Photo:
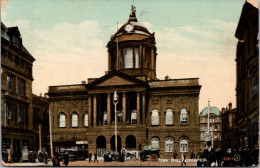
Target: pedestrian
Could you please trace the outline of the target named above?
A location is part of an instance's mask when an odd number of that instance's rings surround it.
[[[63,162],[65,166],[68,166],[69,162],[69,156],[67,150],[64,154],[63,158]]]
[[[176,154],[176,149],[174,152],[173,158],[174,156],[174,160],[176,160],[178,156],[177,152]]]
[[[192,150],[191,153],[191,154],[190,158],[193,159],[194,158],[194,154]]]
[[[235,163],[234,154],[231,149],[232,148],[228,148],[224,155],[222,163],[223,168],[224,167],[235,167]]]
[[[182,156],[182,161],[181,165],[182,167],[184,163],[186,167],[186,161],[185,163],[186,155],[184,153]]]
[[[89,153],[89,163],[92,162],[93,162],[92,159],[92,153]]]
[[[48,154],[46,150],[44,153],[44,163],[47,164],[48,164]]]
[[[95,153],[94,156],[94,164],[96,160],[98,164],[97,153]]]
[[[207,141],[207,146],[204,150],[203,154],[204,162],[204,166],[208,167],[213,166],[215,166],[215,162],[216,160],[215,155],[215,151],[212,147],[211,145],[211,141]]]
[[[197,155],[197,167],[202,167],[202,153],[200,148],[199,151]]]
[[[54,157],[52,158],[53,166],[56,167],[60,166],[60,160],[57,153],[54,153]]]

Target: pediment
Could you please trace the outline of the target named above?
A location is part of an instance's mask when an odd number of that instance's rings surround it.
[[[130,80],[132,79],[128,79],[118,76],[119,75],[114,75],[116,76],[113,76],[107,79],[96,85],[97,86],[112,86],[127,85],[133,85],[138,84],[137,82]]]

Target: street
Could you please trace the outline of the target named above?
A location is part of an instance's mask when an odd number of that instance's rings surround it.
[[[181,166],[181,162],[170,162],[170,160],[167,161],[169,162],[165,162],[149,161],[141,162],[138,160],[128,160],[125,162],[105,162],[102,160],[98,161],[98,163],[91,162],[90,164],[88,160],[83,160],[85,161],[75,161],[69,162],[69,164],[68,166],[76,167],[77,166],[84,166],[88,167],[101,166],[139,166],[170,166],[177,167]],[[26,166],[24,167],[30,166],[30,167],[34,166],[38,167],[45,166],[52,166],[52,163],[50,162],[46,165],[42,163],[15,163],[11,165],[14,166]],[[185,164],[187,165],[185,166],[196,166],[196,162],[189,162]],[[63,162],[61,162],[61,166],[64,166]]]

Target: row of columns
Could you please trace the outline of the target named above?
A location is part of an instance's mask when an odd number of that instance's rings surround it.
[[[146,53],[145,46],[140,45],[139,50],[139,58],[138,63],[139,61],[139,66],[137,67],[142,68],[144,67],[144,62],[146,55]],[[155,51],[153,47],[151,47],[151,70],[155,70],[155,55],[154,51]],[[119,55],[120,50],[121,49],[117,48],[116,57],[116,70],[119,70],[119,57],[120,53]],[[111,55],[108,49],[108,70],[111,71],[112,60]],[[134,56],[134,54],[133,55],[133,59],[135,59]],[[123,64],[124,64],[123,62],[122,62],[121,68]],[[134,52],[134,50],[132,51]],[[137,62],[136,60],[135,62]]]
[[[92,109],[92,99],[91,95],[89,95],[88,100],[88,112],[89,110],[88,118],[89,116],[88,123],[89,121],[88,125],[91,126],[92,126],[92,121],[93,123],[93,127],[96,127],[97,125],[97,96],[95,93],[93,96],[93,112]],[[107,93],[107,125],[110,126],[111,126],[111,94],[114,94],[112,93]],[[122,105],[123,121],[123,125],[126,125],[126,92],[122,92]],[[141,111],[140,106],[140,100],[141,96],[140,92],[137,92],[137,117],[137,124],[140,124]],[[145,108],[146,104],[145,93],[144,91],[142,94],[142,112],[143,120],[142,124],[145,124]],[[91,119],[93,114],[93,121]]]

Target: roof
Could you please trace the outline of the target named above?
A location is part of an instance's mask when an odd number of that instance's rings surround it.
[[[115,34],[114,37],[119,36],[125,34],[126,34],[125,27],[130,24],[131,25],[133,26],[133,30],[129,32],[126,33],[129,34],[130,33],[139,34],[150,36],[153,36],[153,34],[151,34],[145,26],[137,20],[135,12],[136,12],[135,8],[132,4],[131,11],[131,12],[129,16],[129,20],[122,26],[119,29]]]
[[[209,113],[211,114],[215,114],[213,115],[219,116],[220,115],[220,111],[217,107],[211,106],[209,108]],[[199,115],[201,117],[207,116],[208,112],[208,107],[205,107]]]

